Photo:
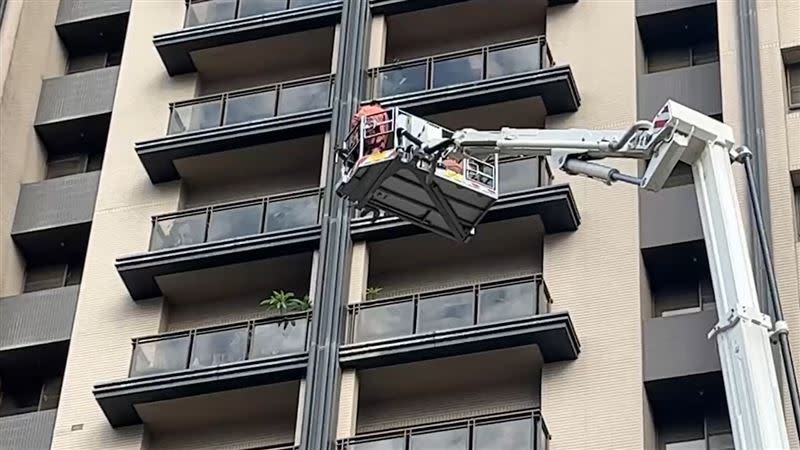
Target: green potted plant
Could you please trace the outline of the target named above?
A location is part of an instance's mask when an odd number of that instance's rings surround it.
[[[259,306],[266,308],[269,312],[273,312],[275,315],[284,316],[296,312],[302,312],[310,310],[312,306],[310,299],[308,295],[301,297],[296,296],[293,292],[284,292],[283,290],[273,291],[270,296],[259,303]],[[295,326],[294,320],[286,320],[282,322],[285,328],[290,323]]]
[[[366,290],[366,300],[375,300],[380,293],[382,292],[383,288],[381,287],[368,287]]]

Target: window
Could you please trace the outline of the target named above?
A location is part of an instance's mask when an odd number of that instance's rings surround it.
[[[100,170],[102,166],[103,154],[99,152],[95,152],[88,154],[81,154],[77,155],[73,154],[60,156],[54,159],[48,160],[47,167],[46,179],[50,179],[82,173],[90,172]]]
[[[107,51],[87,54],[85,55],[70,55],[67,65],[67,74],[70,74],[120,65],[122,54],[122,49],[114,49]]]
[[[59,264],[40,265],[29,267],[26,272],[24,287],[22,292],[32,292],[80,284],[82,276],[82,264],[59,263]]]
[[[653,311],[653,317],[668,317],[715,309],[715,298],[703,239],[689,242],[667,245],[643,249],[642,254],[649,281],[652,299]]]
[[[0,417],[8,416],[57,408],[59,400],[62,382],[62,375],[49,376],[44,377],[20,375],[4,377],[3,383],[0,387]]]
[[[788,101],[790,109],[800,109],[800,61],[787,65],[786,69],[786,73],[788,88]]]
[[[719,60],[717,41],[706,41],[678,47],[664,47],[650,50],[646,53],[647,61],[647,72],[652,73],[670,70],[685,67],[694,66],[716,62]]]

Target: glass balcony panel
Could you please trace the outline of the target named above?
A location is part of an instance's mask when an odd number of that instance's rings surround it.
[[[411,301],[406,302],[365,308],[358,311],[356,319],[356,333],[355,341],[359,342],[404,336],[411,335],[413,331],[413,321],[414,307]]]
[[[205,241],[206,221],[206,212],[202,211],[194,214],[172,218],[158,219],[154,226],[151,237],[150,250],[152,251],[201,243]]]
[[[478,323],[487,323],[523,317],[528,317],[534,315],[536,288],[536,282],[529,282],[518,284],[494,287],[482,289],[479,294],[479,308]]]
[[[168,134],[175,134],[212,128],[220,126],[221,119],[222,103],[221,99],[206,102],[174,107],[171,113]]]
[[[249,359],[254,359],[268,357],[277,355],[301,352],[305,351],[306,343],[307,319],[303,318],[298,319],[262,324],[255,327],[252,340]]]
[[[224,125],[228,125],[242,123],[274,117],[275,111],[276,92],[273,90],[261,92],[245,95],[229,97],[227,101],[224,121]]]
[[[297,8],[316,5],[330,2],[331,0],[290,0],[289,8]]]
[[[240,328],[206,333],[199,333],[195,336],[191,355],[190,368],[210,367],[244,360],[247,342],[247,336],[248,332],[247,328]]]
[[[474,450],[492,450],[496,449],[519,450],[534,450],[533,443],[533,436],[532,423],[531,419],[524,419],[511,421],[475,425],[475,441]]]
[[[273,201],[270,201],[267,206],[266,217],[266,232],[272,232],[314,225],[318,223],[318,211],[319,199],[318,195],[314,195]]]
[[[499,195],[507,194],[529,190],[541,186],[540,179],[540,162],[538,158],[518,158],[501,162],[499,166]]]
[[[185,27],[190,27],[234,19],[236,14],[236,0],[208,0],[204,1],[195,1],[188,4]]]
[[[535,423],[537,428],[536,432],[536,436],[535,438],[537,442],[535,450],[548,450],[549,446],[549,439],[546,434],[543,427],[544,427],[542,419],[538,418]]]
[[[482,80],[483,58],[481,54],[472,55],[459,57],[436,61],[433,62],[432,87],[435,88],[443,87]]]
[[[474,295],[472,291],[429,298],[424,298],[419,301],[419,314],[417,332],[424,332],[448,329],[472,325],[473,323],[473,309]]]
[[[308,111],[325,108],[329,106],[330,81],[325,79],[324,81],[287,87],[281,89],[278,102],[278,114],[281,115]]]
[[[405,446],[405,438],[401,437],[386,439],[376,441],[351,444],[346,447],[351,450],[404,450]]]
[[[467,450],[468,438],[468,431],[465,427],[464,429],[447,430],[428,433],[424,434],[412,435],[410,439],[410,450]],[[503,447],[493,447],[496,448],[505,448]]]
[[[139,343],[134,347],[133,358],[130,374],[131,377],[136,377],[171,372],[184,369],[186,368],[189,350],[190,340],[189,336],[182,336],[168,339]]]
[[[373,82],[377,84],[373,94],[377,97],[384,97],[423,91],[427,88],[426,81],[426,69],[427,65],[424,62],[417,65],[402,67],[373,74]]]
[[[523,73],[541,69],[541,44],[537,42],[532,44],[489,51],[487,59],[487,78],[491,78]]]
[[[212,210],[208,233],[208,241],[213,241],[251,235],[260,233],[261,225],[261,219],[263,212],[263,205],[260,203],[257,204],[217,210]]]
[[[287,10],[288,0],[241,0],[240,4],[239,17],[247,17]]]

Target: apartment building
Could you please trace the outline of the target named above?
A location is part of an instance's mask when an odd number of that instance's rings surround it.
[[[373,217],[354,210],[333,192],[338,175],[334,150],[346,140],[354,111],[373,98],[454,129],[514,127],[617,129],[651,115],[669,98],[726,121],[756,153],[785,315],[791,329],[800,329],[798,213],[800,202],[800,2],[758,0],[754,18],[742,14],[751,0],[24,0],[0,2],[0,121],[0,252],[0,449],[270,449],[274,450],[731,449],[733,445],[716,345],[705,336],[717,319],[691,172],[679,166],[666,189],[656,194],[564,176],[538,157],[502,159],[500,167],[500,197],[469,244],[457,244],[389,216]],[[269,298],[300,303],[307,295],[311,307],[282,314],[261,304]],[[613,163],[632,174],[640,168],[635,161]]]

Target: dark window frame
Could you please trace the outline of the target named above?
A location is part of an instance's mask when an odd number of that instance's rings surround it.
[[[712,43],[705,40],[688,45],[684,45],[677,47],[663,47],[649,52],[645,51],[645,70],[647,74],[659,73],[674,70],[719,62],[719,46],[718,42],[713,42],[716,51],[715,54],[716,58],[704,62],[696,63],[697,49],[702,46]],[[670,68],[658,70],[651,70],[651,63],[652,54],[667,51],[676,51],[678,50],[685,52],[687,64]]]
[[[787,91],[787,102],[789,110],[800,110],[800,61],[796,62],[785,64],[785,71]],[[793,98],[792,91],[794,88],[797,92],[797,97]],[[793,79],[792,74],[793,69],[795,72],[795,76]]]

